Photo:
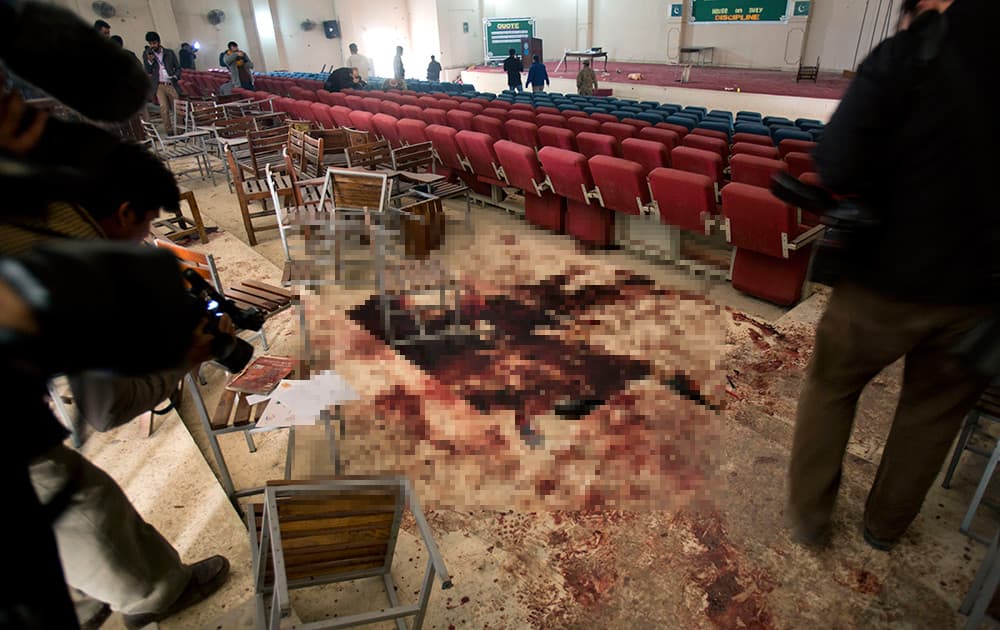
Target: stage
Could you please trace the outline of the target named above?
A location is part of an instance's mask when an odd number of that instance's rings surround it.
[[[817,81],[796,83],[794,72],[699,66],[692,66],[689,83],[681,84],[680,79],[684,66],[671,64],[645,64],[608,62],[608,72],[603,72],[604,64],[602,59],[594,65],[599,87],[610,87],[617,97],[695,105],[737,111],[743,109],[758,111],[767,115],[828,119],[851,81],[837,73],[821,72]],[[462,81],[475,85],[477,90],[499,92],[506,87],[506,75],[498,66],[478,66],[462,72]],[[575,78],[578,71],[578,61],[571,60],[556,72],[557,61],[545,62],[551,81],[550,91],[576,93]],[[643,80],[636,81],[626,78],[633,73],[641,73]]]

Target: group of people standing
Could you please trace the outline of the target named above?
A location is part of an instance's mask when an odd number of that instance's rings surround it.
[[[546,67],[538,55],[534,55],[525,81],[522,85],[521,74],[524,70],[523,63],[515,49],[510,48],[508,57],[504,60],[503,69],[507,74],[509,90],[521,92],[525,85],[530,85],[533,92],[543,92],[546,86],[550,86],[550,79]],[[582,95],[591,95],[597,87],[596,76],[590,67],[590,61],[584,61],[583,66],[576,79],[578,93]]]

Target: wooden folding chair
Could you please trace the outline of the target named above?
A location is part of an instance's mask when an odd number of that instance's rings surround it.
[[[315,138],[304,132],[294,129],[289,130],[288,155],[291,159],[291,164],[298,174],[307,179],[323,177],[324,168],[323,162],[324,152],[324,138]]]
[[[321,138],[324,144],[323,167],[343,167],[347,165],[345,150],[350,144],[350,140],[348,132],[342,128],[332,129],[314,130],[307,133],[314,138]]]
[[[271,216],[271,212],[266,207],[262,210],[251,212],[250,203],[257,201],[265,202],[270,196],[266,174],[264,178],[245,177],[244,171],[239,165],[233,152],[227,148],[226,157],[229,167],[229,171],[238,200],[249,243],[252,247],[257,244],[256,232],[276,229],[276,225],[258,225],[253,223],[254,219]],[[274,176],[279,193],[284,194],[292,188],[291,182],[288,176],[280,173],[275,173]],[[266,173],[271,164],[265,164]],[[284,170],[283,165],[278,171]]]
[[[403,477],[339,477],[331,480],[268,482],[264,490],[264,503],[251,504],[245,512],[250,541],[258,626],[276,630],[291,611],[289,592],[293,589],[381,576],[390,607],[357,614],[307,623],[298,627],[312,630],[346,628],[393,620],[399,630],[408,628],[403,618],[413,617],[412,629],[421,630],[435,576],[440,580],[443,589],[452,588],[451,579],[410,483]],[[395,548],[404,511],[408,506],[428,556],[423,580],[415,604],[402,604],[391,574]]]
[[[284,159],[282,155],[282,148],[288,143],[289,133],[289,127],[283,126],[249,133],[248,138],[249,163],[241,163],[242,168],[250,174],[255,179],[262,179],[265,174],[266,165],[271,165],[273,169],[284,170]]]
[[[344,127],[343,130],[347,136],[348,140],[348,145],[352,146],[368,144],[373,141],[369,132],[367,131]]]
[[[347,164],[348,168],[364,168],[370,170],[374,170],[380,167],[391,168],[392,160],[391,147],[386,140],[350,146],[345,150],[347,158]]]

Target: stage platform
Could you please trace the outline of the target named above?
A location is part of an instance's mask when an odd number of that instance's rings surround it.
[[[612,88],[613,96],[734,110],[746,109],[774,115],[828,119],[851,81],[839,74],[821,72],[817,82],[795,82],[795,72],[697,66],[692,67],[688,84],[679,83],[684,66],[669,64],[640,64],[609,61],[607,73],[602,60],[595,63],[599,87]],[[462,72],[463,82],[475,84],[477,90],[498,92],[506,88],[506,74],[497,66],[479,66]],[[579,63],[572,59],[556,72],[557,61],[545,63],[552,83],[550,91],[576,93],[575,79]],[[644,79],[637,81],[626,78],[633,73],[641,73]]]

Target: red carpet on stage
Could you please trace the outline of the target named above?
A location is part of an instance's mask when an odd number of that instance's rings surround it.
[[[598,60],[593,63],[598,82],[633,83],[641,85],[676,87],[695,89],[736,91],[784,96],[838,99],[842,97],[850,80],[837,73],[821,73],[816,83],[809,81],[795,83],[795,71],[762,70],[700,66],[692,67],[689,83],[683,84],[679,82],[683,68],[679,65],[623,63],[611,61],[607,64],[608,72],[604,72],[604,60]],[[576,79],[578,60],[572,59],[555,73],[557,62],[547,62],[546,67],[551,77]],[[475,71],[503,73],[499,67],[478,66]],[[626,76],[631,73],[642,73],[642,81],[630,81]]]

